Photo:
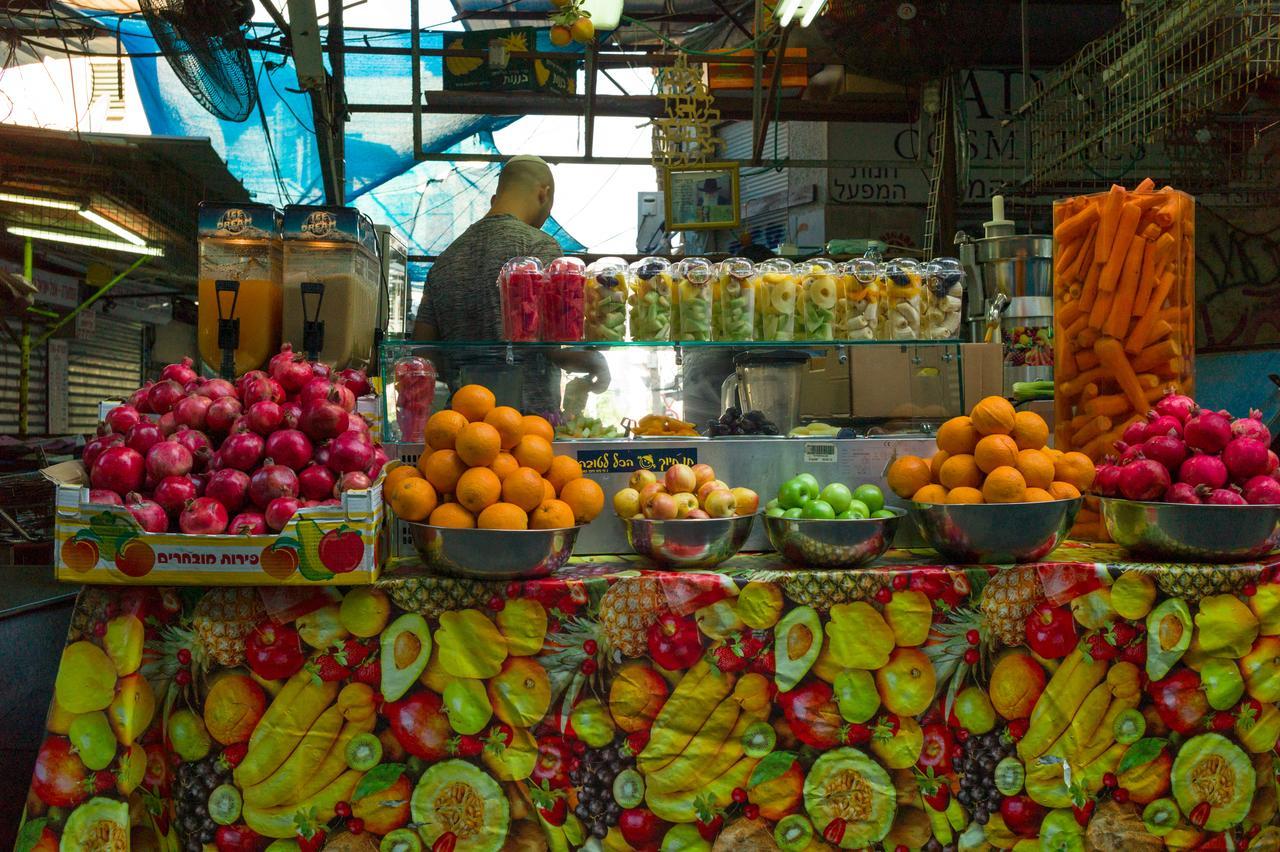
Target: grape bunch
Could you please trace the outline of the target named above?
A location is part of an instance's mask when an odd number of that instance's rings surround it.
[[[570,772],[570,782],[579,789],[579,800],[574,812],[583,823],[590,835],[602,839],[608,834],[610,827],[617,824],[622,808],[613,798],[614,781],[623,771],[634,766],[634,758],[625,753],[625,740],[597,749],[589,748],[585,751],[577,768]]]
[[[779,435],[778,428],[762,411],[751,410],[744,413],[737,407],[730,407],[716,420],[707,421],[707,437],[758,435]]]
[[[218,753],[214,752],[200,761],[180,764],[177,773],[178,787],[176,801],[177,818],[175,824],[179,834],[183,839],[182,852],[201,852],[205,844],[213,844],[219,826],[211,818],[208,807],[209,796],[215,788],[231,780],[232,770],[224,762],[220,762]]]
[[[1001,728],[981,735],[971,735],[964,744],[964,753],[953,761],[955,768],[960,774],[960,787],[957,797],[958,801],[970,811],[977,822],[985,826],[991,814],[998,813],[1002,796],[995,781],[995,770],[1000,761],[1014,753],[1014,744]]]

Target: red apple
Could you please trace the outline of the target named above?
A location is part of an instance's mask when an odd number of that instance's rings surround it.
[[[666,469],[664,480],[668,493],[691,492],[697,487],[697,480],[693,470],[690,466],[683,464],[676,464]]]
[[[658,481],[655,473],[649,470],[640,469],[633,472],[628,481],[628,486],[638,491],[642,491],[646,485],[654,484]]]
[[[653,495],[661,493],[666,493],[665,485],[659,482],[655,482],[643,487],[639,492],[640,500],[642,507],[651,499]]]
[[[736,487],[731,490],[736,502],[736,515],[743,516],[755,514],[758,509],[759,503],[759,495],[754,491],[744,487]]]
[[[713,468],[708,464],[700,463],[693,466],[692,470],[695,476],[696,483],[698,487],[706,483],[716,479],[716,474]]]
[[[89,788],[85,781],[89,774],[67,737],[50,735],[43,742],[37,755],[30,789],[47,805],[67,808],[78,804],[88,797]]]
[[[711,517],[707,512],[699,508],[690,511],[685,517],[685,519],[695,520],[708,519]]]
[[[728,485],[718,479],[704,483],[698,487],[696,494],[700,502],[704,504],[707,496],[713,491],[720,489],[728,490]]]
[[[676,518],[686,518],[691,511],[699,508],[697,497],[691,493],[687,492],[673,494],[673,498],[676,504],[677,510]]]
[[[677,517],[677,506],[673,496],[663,493],[656,493],[645,505],[645,516],[652,520],[669,520]]]
[[[634,847],[642,848],[656,845],[663,835],[666,825],[652,812],[646,809],[635,808],[623,810],[618,819],[618,827],[623,838],[627,843]]]
[[[737,502],[733,492],[727,489],[715,489],[708,494],[703,503],[704,510],[713,518],[726,518],[731,517],[736,513]]]
[[[428,761],[442,760],[450,755],[449,742],[454,735],[447,717],[442,711],[442,701],[436,694],[421,688],[400,700],[383,705],[382,712],[389,721],[391,730],[397,740],[409,753]]]

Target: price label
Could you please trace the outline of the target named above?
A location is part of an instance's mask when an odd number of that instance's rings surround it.
[[[813,442],[805,443],[804,452],[804,462],[809,463],[836,463],[838,459],[838,452],[836,443],[826,442],[819,443]]]

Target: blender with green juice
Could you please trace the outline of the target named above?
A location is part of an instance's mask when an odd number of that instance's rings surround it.
[[[793,265],[784,259],[774,258],[763,262],[757,266],[757,312],[759,319],[759,329],[758,338],[763,341],[793,341],[797,338],[796,317],[801,307],[801,293]]]
[[[596,342],[619,342],[626,340],[626,314],[628,297],[627,266],[623,259],[616,257],[605,257],[597,260],[587,267],[584,297],[584,340]]]
[[[679,332],[677,337],[678,341],[711,341],[713,337],[714,315],[714,297],[713,286],[716,278],[714,266],[704,258],[690,258],[679,263],[674,267],[677,283],[678,326]]]
[[[716,276],[714,284],[714,296],[719,315],[716,327],[717,338],[726,341],[750,341],[755,339],[756,290],[754,277],[755,269],[751,261],[740,256],[722,261],[716,268]]]
[[[879,322],[882,288],[880,280],[880,263],[872,256],[853,259],[842,266],[840,272],[841,284],[837,309],[838,333],[840,340],[872,340],[876,338]]]
[[[675,293],[670,262],[658,257],[646,257],[630,265],[629,285],[630,323],[632,339],[639,341],[673,341]]]
[[[805,340],[833,340],[835,336],[836,309],[839,299],[840,283],[836,265],[829,260],[821,258],[805,262],[802,267],[800,282],[801,294],[801,312]]]
[[[886,288],[886,298],[883,339],[896,340],[920,340],[924,303],[923,272],[919,263],[911,259],[902,258],[887,261],[883,267],[883,278]]]

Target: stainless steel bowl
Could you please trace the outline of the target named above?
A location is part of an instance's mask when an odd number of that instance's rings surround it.
[[[1131,501],[1114,498],[1100,498],[1101,515],[1113,540],[1136,555],[1167,561],[1188,562],[1233,562],[1261,558],[1280,548],[1280,506],[1258,505],[1239,506],[1181,504]]]
[[[1006,504],[967,504],[951,505],[911,503],[908,510],[925,541],[947,559],[964,563],[1003,564],[1034,561],[1043,558],[1064,540],[1073,523],[1082,501],[1077,498],[1070,500]]]
[[[901,519],[908,513],[902,509],[889,507],[895,517],[851,520],[792,519],[764,516],[763,521],[769,540],[776,551],[790,562],[811,569],[837,570],[859,568],[879,558],[892,544]]]
[[[737,554],[750,534],[754,520],[754,514],[729,518],[664,520],[623,519],[628,541],[634,551],[666,568],[674,570],[704,570],[716,566]]]
[[[444,574],[475,579],[492,580],[528,579],[546,576],[569,560],[581,527],[550,530],[502,530],[446,528],[420,523],[402,522],[410,529],[414,546],[427,567]]]

